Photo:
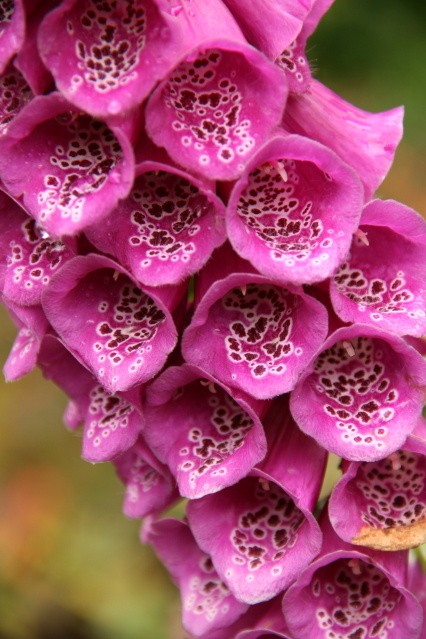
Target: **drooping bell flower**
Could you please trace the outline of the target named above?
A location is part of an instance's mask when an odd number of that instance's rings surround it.
[[[124,113],[140,104],[162,78],[168,73],[175,63],[180,37],[168,15],[160,10],[155,0],[130,1],[116,0],[101,2],[94,0],[64,0],[57,8],[46,16],[39,29],[38,45],[42,59],[55,78],[56,86],[69,101],[93,116],[103,119]]]
[[[20,71],[35,94],[41,94],[45,93],[54,86],[54,81],[50,72],[44,64],[40,56],[37,43],[38,35],[40,24],[47,13],[57,6],[61,0],[24,0],[26,15],[26,29],[25,38],[14,60],[14,64]],[[51,32],[48,36],[50,41],[56,35]],[[56,52],[60,55],[63,42]]]
[[[410,335],[419,337],[426,333],[426,224],[422,217],[407,206],[391,200],[384,201],[374,200],[366,206],[361,218],[360,235],[355,236],[349,253],[332,278],[330,284],[330,296],[335,311],[343,321],[370,323],[403,336]]]
[[[304,94],[309,88],[312,81],[311,71],[308,59],[306,53],[306,47],[307,41],[317,27],[320,20],[335,0],[313,0],[310,4],[309,11],[303,20],[303,24],[299,32],[293,40],[276,51],[273,57],[277,65],[285,71],[289,87],[289,94]]]
[[[328,450],[351,461],[375,461],[388,456],[403,446],[408,435],[413,431],[422,409],[423,399],[423,388],[426,378],[425,363],[418,352],[397,336],[368,325],[361,324],[337,330],[327,339],[321,350],[303,374],[291,395],[290,409],[300,428]]]
[[[422,610],[418,601],[407,588],[407,553],[403,551],[389,553],[362,550],[358,547],[347,544],[338,538],[327,520],[322,525],[324,536],[324,547],[320,557],[301,573],[298,579],[286,592],[283,599],[283,611],[292,639],[328,639],[332,638],[347,639],[376,639],[381,636],[390,639],[419,639],[422,626]]]
[[[114,256],[120,263],[131,271],[137,280],[143,284],[157,286],[179,282],[200,269],[209,258],[213,250],[225,240],[224,206],[211,189],[211,185],[192,177],[186,172],[160,162],[145,161],[136,167],[136,179],[128,198],[120,202],[102,224],[96,224],[85,233],[97,248]]]
[[[25,36],[25,14],[22,0],[5,0],[1,2],[0,11],[0,73],[2,73],[11,59],[21,47]]]
[[[0,76],[0,137],[6,134],[9,126],[12,121],[21,110],[33,97],[33,93],[22,74],[18,71],[14,65],[10,64]]]
[[[280,132],[267,142],[248,163],[241,177],[234,187],[227,209],[227,229],[229,238],[236,252],[252,263],[255,268],[263,274],[279,281],[300,284],[320,281],[331,275],[347,254],[353,234],[358,226],[363,202],[361,185],[356,175],[331,151],[313,140]]]
[[[138,284],[119,264],[103,256],[93,254],[85,256],[78,256],[68,261],[52,279],[43,296],[43,307],[50,322],[71,353],[93,373],[101,385],[111,393],[123,391],[147,381],[160,371],[177,341],[176,329],[170,312],[180,299],[182,292],[176,289],[141,289]]]
[[[159,513],[177,500],[179,496],[175,481],[168,468],[159,462],[145,442],[141,434],[134,445],[113,461],[118,475],[126,487],[123,504],[123,513],[130,518],[141,518],[151,514]]]
[[[190,527],[200,548],[209,554],[219,575],[237,599],[250,604],[256,604],[273,598],[290,585],[321,549],[321,533],[312,512],[318,496],[324,473],[326,454],[312,439],[307,437],[298,429],[289,412],[287,399],[277,399],[263,420],[268,442],[268,453],[265,459],[251,471],[250,475],[231,487],[189,502],[187,506],[187,515]]]
[[[346,462],[343,467],[344,471],[343,476],[335,486],[330,498],[329,511],[331,523],[339,536],[350,543],[383,550],[399,550],[413,547],[426,542],[426,457],[421,451],[422,446],[416,445],[415,439],[408,439],[405,449],[394,452],[390,456],[376,462]]]
[[[227,385],[237,387],[257,398],[266,399],[293,390],[298,378],[316,351],[323,343],[327,334],[327,313],[325,308],[313,298],[305,294],[302,288],[289,285],[284,286],[270,278],[257,274],[249,263],[241,261],[240,268],[230,267],[227,276],[213,279],[218,272],[220,263],[228,264],[231,258],[228,246],[216,252],[206,269],[211,271],[213,282],[207,290],[197,290],[197,296],[201,297],[191,321],[182,338],[182,353],[187,362],[202,367]]]
[[[254,46],[265,53],[270,59],[275,60],[287,46],[294,42],[301,31],[305,19],[316,0],[223,0],[233,14],[249,42]]]
[[[125,134],[117,127],[110,129],[103,123],[77,110],[59,94],[53,93],[47,96],[38,96],[25,106],[8,128],[8,135],[0,141],[0,177],[9,193],[14,197],[22,197],[25,208],[43,227],[51,236],[73,235],[89,225],[104,218],[130,190],[134,174],[134,161],[132,148]]]
[[[227,628],[247,610],[247,604],[237,601],[218,575],[214,568],[210,557],[199,549],[188,526],[184,522],[172,519],[155,520],[149,518],[145,521],[142,531],[142,541],[152,544],[156,553],[168,570],[180,590],[182,605],[182,619],[185,629],[196,637],[210,637],[210,633],[217,629]]]
[[[175,15],[182,33],[182,50],[173,70],[158,86],[148,100],[146,111],[146,131],[156,144],[165,148],[174,161],[189,169],[210,179],[233,180],[240,175],[246,162],[265,140],[281,119],[287,95],[286,75],[259,51],[248,44],[236,22],[223,3],[218,0],[184,0]]]
[[[410,558],[413,560],[409,562],[408,577],[409,588],[414,594],[420,603],[423,609],[424,618],[426,618],[426,585],[423,566],[422,565],[418,558]],[[426,639],[426,624],[424,624],[419,639]]]
[[[178,484],[181,496],[193,499],[218,491],[235,483],[247,474],[266,454],[265,436],[259,417],[264,409],[264,404],[240,391],[231,390],[202,369],[186,364],[179,367],[169,367],[147,388],[145,411],[146,419],[145,438],[161,462],[168,465]]]
[[[383,181],[392,164],[396,149],[402,137],[403,108],[399,107],[380,113],[372,113],[359,109],[336,94],[330,89],[313,78],[305,92],[289,96],[283,120],[283,127],[290,132],[300,134],[320,142],[334,151],[359,175],[364,187],[366,201],[368,201]]]
[[[37,362],[46,378],[52,381],[68,394],[72,403],[68,405],[66,425],[74,429],[83,423],[82,458],[93,463],[113,460],[133,446],[143,427],[143,419],[140,392],[138,388],[122,393],[110,394],[96,380],[74,357],[54,335],[47,335],[43,340]],[[69,414],[72,407],[72,415]]]
[[[67,238],[64,243],[58,239],[51,238],[35,220],[27,215],[21,207],[9,197],[0,192],[0,243],[1,259],[5,261],[5,270],[2,291],[4,296],[16,304],[22,306],[36,305],[41,303],[41,296],[50,281],[51,276],[69,259],[76,254],[76,241],[72,238]]]

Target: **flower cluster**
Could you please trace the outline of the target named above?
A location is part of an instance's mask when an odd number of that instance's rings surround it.
[[[82,425],[82,456],[92,462],[112,462],[125,486],[124,511],[128,517],[143,518],[142,539],[152,545],[181,590],[184,626],[192,636],[208,639],[415,639],[424,636],[425,582],[419,567],[408,563],[408,549],[426,541],[426,427],[421,415],[426,374],[421,337],[425,332],[426,224],[416,212],[397,202],[372,199],[390,167],[402,133],[402,108],[374,115],[354,107],[312,77],[304,47],[333,0],[16,0],[0,4],[0,228],[2,300],[20,330],[4,368],[7,380],[16,380],[37,366],[69,395],[64,421],[71,430]],[[329,451],[341,457],[343,473],[326,505],[317,504]],[[166,509],[185,499],[184,519],[162,517]]]

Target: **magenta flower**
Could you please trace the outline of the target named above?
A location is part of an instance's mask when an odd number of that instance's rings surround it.
[[[426,541],[426,457],[413,439],[408,439],[406,449],[394,452],[387,458],[374,462],[350,462],[345,465],[343,476],[334,488],[330,500],[329,510],[331,523],[339,536],[350,543],[385,550],[396,550],[414,547]]]
[[[148,443],[161,462],[167,464],[177,481],[181,495],[193,499],[218,491],[235,483],[242,478],[264,457],[266,450],[265,436],[259,417],[265,409],[264,404],[240,391],[232,391],[202,369],[187,365],[169,368],[147,388],[147,402],[145,407],[146,423],[144,434]]]
[[[144,0],[140,3],[115,1],[107,4],[94,0],[66,0],[46,16],[39,29],[38,44],[43,61],[54,77],[58,88],[69,101],[95,117],[106,118],[120,114],[139,105],[158,82],[172,68],[179,41],[178,34],[167,14],[159,10],[160,3],[154,0]]]
[[[321,536],[318,525],[312,514],[322,481],[325,462],[325,452],[311,439],[303,435],[295,425],[288,410],[288,402],[276,401],[272,409],[264,418],[265,429],[268,434],[268,455],[247,477],[231,487],[189,502],[187,509],[189,524],[200,548],[209,554],[218,573],[238,600],[254,604],[273,598],[291,584],[300,572],[319,553],[321,546]]]
[[[337,330],[325,342],[321,351],[302,375],[290,399],[291,412],[300,428],[327,449],[349,460],[358,461],[374,461],[384,458],[403,446],[408,435],[413,431],[422,409],[426,369],[425,364],[419,353],[397,336],[367,325],[358,325]]]
[[[146,128],[149,135],[157,145],[164,147],[173,159],[185,167],[210,179],[232,180],[240,175],[246,162],[266,139],[281,119],[287,95],[287,87],[284,73],[244,39],[238,26],[224,5],[217,0],[193,0],[187,8],[184,2],[175,16],[182,30],[183,45],[178,64],[153,92],[146,106]],[[257,107],[262,102],[262,110]]]
[[[344,322],[359,322],[375,324],[381,328],[402,335],[422,336],[426,331],[426,291],[425,287],[426,275],[426,263],[424,258],[426,245],[426,224],[419,214],[398,202],[374,200],[367,205],[362,216],[360,229],[361,235],[354,238],[350,252],[331,280],[330,295],[334,310]]]
[[[225,241],[224,206],[207,184],[174,167],[159,162],[145,161],[136,167],[136,179],[129,197],[121,202],[104,221],[102,225],[97,224],[87,230],[87,235],[97,248],[114,256],[143,284],[156,286],[177,283],[200,269],[208,259],[213,250]]]
[[[170,312],[181,297],[173,290],[142,290],[122,267],[106,257],[93,255],[78,256],[67,262],[52,280],[43,297],[43,307],[50,322],[70,352],[93,373],[101,385],[112,393],[125,390],[149,380],[162,368],[169,354],[176,345],[176,329]]]
[[[263,274],[279,281],[300,284],[320,281],[331,275],[346,255],[350,246],[352,235],[357,228],[361,214],[362,200],[361,186],[357,177],[331,150],[309,139],[282,133],[276,135],[262,147],[248,164],[232,192],[227,211],[227,229],[229,238],[236,252],[249,261]]]
[[[21,73],[11,63],[4,72],[0,76],[0,135],[5,135],[11,122],[21,110],[33,97],[32,90]]]
[[[167,467],[159,462],[145,442],[141,434],[137,441],[121,455],[113,460],[118,475],[126,486],[123,507],[123,511],[126,516],[133,518],[139,518],[160,512],[176,501],[179,496],[174,479]]]
[[[133,151],[124,133],[118,128],[109,129],[106,125],[75,109],[59,94],[53,93],[47,96],[37,96],[21,111],[8,128],[8,137],[1,139],[0,176],[10,194],[15,197],[22,197],[25,208],[43,227],[51,236],[73,235],[85,227],[105,217],[115,206],[119,200],[127,195],[132,185],[134,169]],[[36,166],[37,170],[28,175],[28,166]]]
[[[207,268],[212,275],[206,274],[203,279],[212,279],[213,283],[202,296],[202,291],[197,291],[197,297],[201,297],[190,324],[182,337],[182,351],[186,361],[204,368],[225,384],[239,388],[257,398],[266,399],[292,390],[302,372],[317,349],[322,345],[327,333],[327,314],[325,308],[313,298],[304,294],[303,290],[289,285],[284,287],[269,278],[254,273],[250,263],[240,263],[241,272],[227,247],[217,253],[215,258],[209,262]],[[225,264],[231,263],[229,274],[223,278],[218,278],[221,260]]]
[[[178,586],[181,594],[183,614],[183,625],[189,632],[198,637],[204,637],[210,631],[230,626],[247,608],[247,604],[237,601],[215,571],[210,557],[199,549],[187,525],[181,521],[170,519],[155,521],[148,519],[145,524],[142,533],[142,541],[149,542],[154,547],[155,551],[170,572],[171,576]]]
[[[399,107],[386,112],[374,114],[360,109],[349,103],[314,78],[305,92],[289,97],[283,121],[283,127],[290,132],[300,134],[320,142],[337,153],[343,160],[356,171],[364,186],[365,196],[367,202],[382,182],[391,167],[397,147],[402,136],[403,109]]]
[[[22,0],[3,0],[0,9],[0,73],[2,73],[11,59],[20,48],[24,40],[25,34],[25,14]]]
[[[407,588],[406,569],[407,556],[404,552],[382,553],[372,551],[366,552],[339,540],[327,520],[323,524],[324,544],[322,555],[308,567],[286,593],[283,600],[284,615],[293,639],[329,638],[350,639],[374,639],[381,636],[390,639],[419,639],[422,624],[422,612],[420,604]]]

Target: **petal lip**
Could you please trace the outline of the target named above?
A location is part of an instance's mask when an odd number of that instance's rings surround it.
[[[361,215],[363,203],[362,186],[355,172],[332,151],[319,143],[301,136],[279,131],[262,146],[247,164],[240,178],[235,184],[228,203],[226,218],[228,237],[236,252],[263,274],[281,281],[296,284],[305,284],[320,281],[330,276],[345,257],[349,249],[353,234],[357,229]],[[323,234],[328,243],[326,258],[319,259],[320,247],[315,247],[315,259],[291,260],[288,265],[282,257],[278,260],[273,257],[274,248],[264,248],[257,236],[250,241],[255,235],[242,220],[238,212],[239,202],[248,187],[250,176],[255,169],[283,159],[297,161],[316,168],[318,175],[322,171],[324,185],[328,184],[326,193],[331,193],[330,189],[334,188],[331,201],[320,202],[320,212],[325,208],[324,226],[328,227],[327,232]],[[283,188],[288,186],[283,179]]]
[[[179,164],[188,169],[209,179],[233,180],[240,176],[248,157],[253,154],[253,150],[264,142],[281,120],[284,110],[288,92],[287,81],[284,72],[275,65],[256,49],[252,47],[242,39],[208,38],[197,47],[187,51],[177,64],[174,72],[157,86],[148,100],[146,108],[146,129],[149,136],[158,146],[165,147],[170,156]],[[199,147],[192,146],[192,138],[189,146],[184,146],[185,140],[173,132],[174,110],[165,110],[164,101],[171,79],[181,64],[190,61],[195,61],[197,57],[208,51],[216,51],[225,55],[238,56],[239,63],[246,66],[244,77],[239,78],[246,83],[250,72],[253,77],[253,86],[247,85],[251,92],[246,100],[242,97],[243,122],[250,122],[250,133],[253,139],[251,149],[241,151],[242,155],[225,160],[216,158],[211,161],[208,148],[204,151],[193,151]],[[255,109],[256,102],[262,98],[262,110]],[[236,74],[236,70],[227,72],[231,78]],[[229,130],[234,132],[235,122]],[[245,114],[245,107],[251,111]],[[208,90],[218,91],[212,88]],[[214,147],[216,153],[218,147]]]
[[[220,280],[215,281],[199,302],[190,324],[185,331],[182,338],[182,353],[187,362],[202,367],[231,387],[237,387],[259,399],[268,399],[287,392],[293,389],[311,355],[325,340],[327,333],[327,314],[325,308],[313,298],[305,294],[303,290],[288,284],[284,288],[281,283],[262,275],[247,273],[234,273]],[[286,372],[282,375],[269,375],[256,380],[245,367],[239,375],[239,364],[233,364],[226,352],[224,331],[217,327],[209,332],[209,319],[211,307],[237,288],[247,292],[247,284],[258,284],[278,292],[280,288],[294,296],[295,315],[292,333],[301,333],[300,327],[297,323],[297,314],[299,314],[299,322],[304,324],[303,341],[295,341],[290,333],[289,340],[296,350],[302,346],[303,354],[297,357],[290,355],[286,360]],[[311,327],[306,317],[312,313],[315,317],[315,325]],[[277,328],[276,334],[268,334],[267,341],[276,340],[280,332]]]
[[[395,335],[368,325],[359,324],[354,326],[339,329],[329,336],[301,377],[296,387],[290,395],[290,410],[301,430],[315,439],[328,450],[351,461],[375,461],[387,456],[402,447],[415,426],[422,409],[423,388],[426,381],[426,364],[419,353],[402,339]],[[320,401],[312,379],[311,378],[319,355],[339,343],[350,344],[350,340],[359,337],[380,340],[388,344],[399,359],[400,367],[405,367],[403,392],[410,390],[410,396],[403,401],[397,415],[394,410],[387,424],[392,425],[382,434],[383,442],[379,448],[372,446],[374,439],[368,443],[360,442],[355,445],[351,442],[349,434],[346,438],[342,438],[342,431],[337,428],[335,423],[339,420],[334,418],[332,429],[323,423],[327,414],[324,410],[324,420],[312,418],[312,402],[319,401],[321,406],[327,402],[325,398]],[[339,422],[344,426],[346,422]]]

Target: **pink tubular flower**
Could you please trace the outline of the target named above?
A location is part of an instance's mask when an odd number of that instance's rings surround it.
[[[140,104],[158,82],[172,67],[177,51],[179,36],[167,14],[160,11],[155,0],[100,2],[96,0],[66,0],[46,16],[39,29],[38,44],[43,61],[54,77],[59,90],[73,104],[96,117],[105,118],[126,112]]]
[[[403,109],[399,107],[386,112],[374,114],[360,109],[349,103],[313,78],[306,92],[292,96],[288,100],[283,121],[284,128],[291,132],[303,135],[320,142],[334,151],[350,166],[357,172],[364,186],[365,198],[368,201],[384,179],[392,164],[397,146],[402,136]]]
[[[127,138],[121,130],[114,127],[112,131],[104,124],[77,110],[59,94],[53,93],[46,96],[38,96],[26,105],[8,128],[8,135],[1,140],[0,167],[0,177],[9,193],[15,197],[22,197],[25,208],[43,227],[51,236],[74,235],[85,227],[103,218],[129,191],[133,182],[134,164],[133,151]],[[29,167],[36,166],[36,171],[27,172]]]
[[[264,411],[264,404],[240,391],[232,391],[202,369],[187,364],[182,366],[168,368],[147,389],[147,400],[145,408],[146,422],[144,436],[158,458],[168,465],[178,484],[181,495],[193,499],[215,492],[235,483],[243,477],[264,457],[266,450],[265,436],[258,415]]]
[[[50,322],[67,347],[96,377],[109,392],[123,391],[147,381],[160,371],[177,341],[176,329],[170,312],[180,298],[179,292],[164,289],[156,290],[140,289],[138,285],[120,265],[103,256],[93,254],[85,256],[78,256],[67,262],[52,280],[43,296],[43,307]]]
[[[139,518],[158,513],[172,504],[179,496],[174,479],[167,467],[160,463],[140,435],[136,442],[122,454],[113,460],[114,465],[118,475],[126,487],[123,505],[123,513],[130,518]]]
[[[5,135],[11,122],[25,105],[33,98],[33,93],[22,74],[16,69],[14,65],[10,64],[4,72],[0,76],[0,136]]]
[[[284,73],[257,50],[249,45],[224,5],[218,0],[185,0],[176,14],[182,33],[183,46],[178,64],[153,92],[146,106],[146,128],[149,135],[157,145],[165,147],[171,157],[185,167],[210,179],[232,180],[240,175],[245,164],[279,122],[282,115],[287,95],[287,87]],[[257,108],[261,100],[262,109]]]
[[[323,521],[324,545],[321,556],[308,567],[286,593],[283,600],[284,614],[292,639],[371,639],[382,636],[392,639],[419,639],[423,617],[420,604],[407,588],[407,554],[401,551],[392,553],[365,552],[338,539],[328,521]]]
[[[227,209],[227,229],[229,238],[237,253],[252,263],[255,268],[263,274],[279,281],[297,284],[316,282],[330,276],[345,256],[350,246],[352,235],[358,226],[362,205],[362,190],[357,176],[329,149],[309,139],[280,132],[268,141],[249,162],[233,191]]]
[[[213,283],[199,301],[190,324],[182,337],[182,354],[188,362],[202,367],[227,385],[237,387],[257,398],[266,399],[292,390],[315,351],[322,345],[327,333],[327,314],[325,308],[313,298],[304,294],[303,289],[289,285],[284,286],[269,278],[256,274],[248,263],[241,263],[241,270],[235,268],[229,249],[225,246],[209,263],[206,269],[211,271]],[[227,276],[222,279],[219,272],[222,259],[225,264],[230,260],[232,265]]]
[[[136,167],[136,179],[129,197],[118,204],[102,225],[96,224],[85,233],[97,248],[112,255],[131,271],[137,280],[143,284],[156,286],[177,283],[200,269],[208,259],[213,250],[225,240],[224,215],[224,205],[215,195],[208,184],[175,167],[160,162],[146,161]]]
[[[158,521],[147,519],[142,530],[142,540],[151,544],[159,557],[168,569],[173,579],[180,589],[183,613],[183,626],[196,637],[204,637],[214,630],[228,627],[241,615],[247,610],[247,604],[237,601],[215,571],[210,557],[199,549],[187,525],[181,521],[170,519],[165,519]]]
[[[351,249],[344,261],[331,279],[330,292],[331,301],[336,312],[343,321],[370,323],[403,336],[405,335],[422,336],[426,331],[426,262],[424,258],[426,247],[426,223],[415,211],[397,202],[390,200],[386,201],[374,200],[367,205],[361,218],[360,234],[354,238]]]
[[[375,461],[385,457],[402,447],[408,435],[413,431],[422,409],[423,391],[426,375],[425,364],[418,352],[397,336],[367,325],[358,325],[338,330],[325,341],[321,351],[302,375],[290,398],[290,409],[300,428],[327,449],[349,460],[358,461]]]
[[[286,588],[321,550],[321,536],[318,525],[312,514],[322,481],[325,463],[325,452],[311,439],[301,433],[289,414],[287,401],[277,401],[264,419],[265,430],[268,434],[268,453],[265,459],[245,478],[235,485],[210,495],[188,502],[187,513],[190,527],[200,547],[209,554],[218,573],[239,601],[254,604],[273,598]]]
[[[0,9],[0,73],[2,73],[11,59],[20,48],[24,40],[25,34],[25,14],[22,0],[3,0]]]

